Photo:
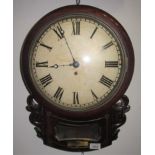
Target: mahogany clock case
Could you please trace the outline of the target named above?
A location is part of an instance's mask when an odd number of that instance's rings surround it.
[[[113,17],[107,13],[102,10],[98,9],[94,7],[82,5],[72,5],[70,6],[66,6],[55,10],[49,13],[36,23],[27,36],[24,42],[21,53],[20,62],[21,72],[23,80],[29,92],[34,98],[38,103],[42,104],[50,109],[53,113],[60,117],[67,118],[65,119],[81,120],[85,120],[96,119],[102,116],[106,110],[111,107],[111,105],[117,102],[123,95],[127,89],[130,83],[133,74],[134,66],[134,54],[132,44],[125,30],[117,20]],[[109,99],[107,103],[97,108],[88,110],[89,111],[67,111],[59,108],[50,103],[42,97],[36,89],[32,81],[29,68],[29,52],[35,39],[45,27],[49,25],[53,22],[65,16],[76,15],[81,15],[88,15],[88,17],[96,18],[97,19],[106,24],[117,36],[126,53],[128,60],[127,69],[124,78],[120,87],[116,92],[114,96],[110,99]]]

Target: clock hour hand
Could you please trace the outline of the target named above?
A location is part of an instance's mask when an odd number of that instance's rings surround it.
[[[73,62],[72,64],[68,64],[62,65],[55,64],[51,66],[49,66],[49,68],[53,68],[58,69],[59,67],[72,66],[73,66]]]
[[[78,68],[80,66],[79,62],[75,61],[74,62],[70,64],[66,64],[62,65],[55,64],[51,66],[48,67],[51,68],[55,68],[56,69],[60,67],[71,66],[75,67],[73,68]]]

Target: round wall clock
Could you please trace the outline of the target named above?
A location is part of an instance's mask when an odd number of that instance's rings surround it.
[[[30,94],[27,101],[28,103],[27,110],[31,111],[30,120],[35,126],[38,136],[42,138],[45,144],[54,147],[65,150],[74,151],[87,151],[107,146],[111,144],[112,140],[116,139],[118,132],[117,128],[126,122],[125,112],[129,111],[128,98],[124,94],[129,85],[133,74],[134,64],[134,54],[131,42],[126,32],[119,22],[106,12],[95,7],[82,5],[72,5],[59,8],[47,14],[36,23],[27,36],[24,42],[21,52],[21,72],[23,80]]]

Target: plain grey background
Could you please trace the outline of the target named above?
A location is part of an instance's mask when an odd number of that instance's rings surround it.
[[[25,37],[33,25],[43,16],[49,12],[59,7],[66,5],[75,4],[75,0],[14,0],[14,155],[70,155],[68,154],[76,155],[81,153],[71,153],[58,150],[43,145],[42,140],[38,139],[32,125],[29,121],[29,113],[25,109],[26,104],[26,100],[28,93],[24,85],[20,74],[19,59],[21,47]],[[141,81],[140,76],[140,70],[141,72],[140,63],[141,53],[140,45],[141,35],[140,37],[141,27],[140,22],[141,14],[141,1],[139,0],[81,0],[81,4],[91,5],[97,7],[106,11],[114,16],[124,27],[127,31],[132,41],[135,53],[135,69],[133,78],[128,90],[127,90],[126,94],[130,99],[131,111],[126,114],[128,118],[126,123],[121,129],[118,140],[113,142],[113,145],[98,151],[86,153],[86,154],[93,155],[141,155],[140,148],[141,135],[140,126],[140,115],[141,111],[140,90],[141,90],[140,85]]]

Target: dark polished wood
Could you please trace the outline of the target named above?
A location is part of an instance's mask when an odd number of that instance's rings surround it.
[[[31,112],[29,117],[30,121],[35,127],[36,132],[38,137],[42,139],[44,144],[53,147],[63,150],[68,151],[80,152],[87,151],[92,151],[97,149],[94,149],[90,148],[90,144],[101,144],[101,148],[107,147],[108,146],[112,144],[112,141],[117,139],[118,138],[118,134],[120,130],[119,128],[126,122],[126,114],[124,114],[130,110],[129,101],[128,97],[127,96],[123,96],[119,101],[112,106],[111,110],[107,111],[103,117],[99,119],[95,120],[80,122],[79,121],[65,120],[54,115],[53,114],[50,109],[48,109],[42,105],[34,103],[34,99],[31,95],[28,97],[27,104],[28,104],[26,108],[29,112]]]
[[[113,17],[107,13],[102,10],[98,9],[94,7],[81,5],[73,5],[69,6],[66,6],[55,10],[49,13],[42,18],[36,23],[27,36],[24,42],[21,52],[20,61],[20,65],[22,77],[25,84],[29,92],[39,104],[41,104],[51,111],[52,113],[53,114],[60,118],[73,120],[84,121],[93,119],[97,119],[104,116],[108,109],[110,109],[112,106],[114,104],[121,98],[127,89],[130,83],[133,74],[134,66],[134,54],[132,44],[125,30],[117,20]],[[115,91],[114,95],[104,104],[101,106],[85,111],[76,111],[64,110],[59,108],[53,104],[50,103],[42,97],[42,96],[36,89],[32,81],[29,68],[29,60],[30,62],[29,53],[34,43],[38,41],[37,39],[40,34],[41,36],[41,32],[51,24],[65,16],[70,16],[73,15],[84,15],[98,20],[108,26],[115,34],[119,39],[120,43],[123,48],[128,59],[126,66],[126,72],[123,80],[119,89],[119,90]]]

